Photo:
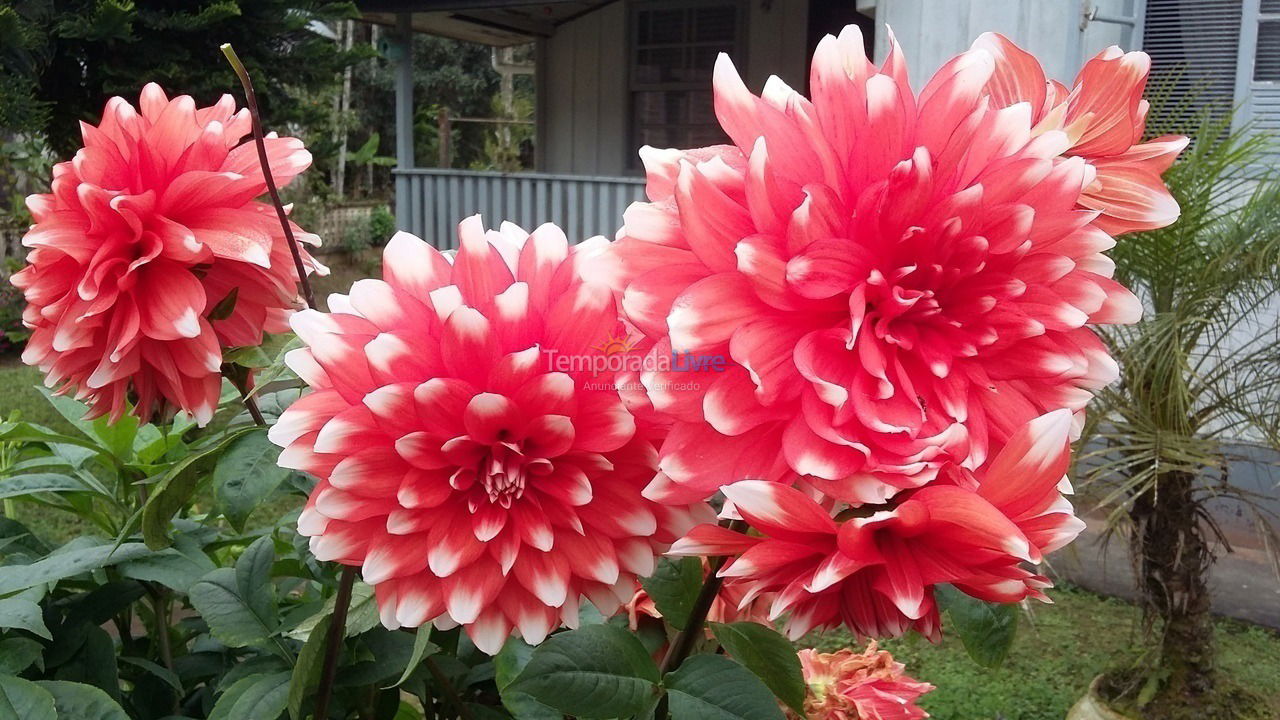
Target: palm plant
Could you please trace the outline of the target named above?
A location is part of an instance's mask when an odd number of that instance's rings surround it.
[[[1280,181],[1263,168],[1269,157],[1269,140],[1250,127],[1233,129],[1231,112],[1193,111],[1194,95],[1152,116],[1193,137],[1193,144],[1165,178],[1182,207],[1182,218],[1170,227],[1123,238],[1112,252],[1119,280],[1136,292],[1146,307],[1142,323],[1107,331],[1106,337],[1120,365],[1121,379],[1100,396],[1084,435],[1093,450],[1081,455],[1083,474],[1110,512],[1109,530],[1123,530],[1130,542],[1140,601],[1150,631],[1159,630],[1159,641],[1134,687],[1146,715],[1172,718],[1171,707],[1198,707],[1209,701],[1215,680],[1208,572],[1218,542],[1230,547],[1207,507],[1211,498],[1231,497],[1249,506],[1268,534],[1271,526],[1249,492],[1231,484],[1228,472],[1241,439],[1280,446],[1280,329],[1277,322],[1280,294]]]

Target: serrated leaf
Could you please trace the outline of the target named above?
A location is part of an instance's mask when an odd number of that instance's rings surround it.
[[[507,641],[498,655],[494,657],[495,683],[500,693],[502,704],[518,720],[561,720],[564,716],[558,711],[541,703],[526,693],[507,688],[519,675],[528,663],[533,654],[535,648],[513,634]]]
[[[38,387],[40,391],[60,415],[87,436],[98,443],[113,456],[123,461],[129,460],[133,455],[133,443],[139,427],[139,419],[127,413],[115,421],[111,421],[105,416],[92,420],[83,420],[89,408],[67,395],[55,395],[48,388]]]
[[[174,546],[120,565],[119,570],[123,576],[135,579],[158,583],[183,593],[188,593],[190,587],[216,568],[215,564],[203,551],[197,542],[187,536],[178,535]]]
[[[242,647],[266,641],[273,636],[279,625],[273,586],[270,581],[270,568],[275,555],[269,538],[264,537],[252,544],[237,562],[235,568],[218,568],[191,586],[189,596],[192,604],[201,614],[209,625],[211,634],[218,640],[231,647]]]
[[[683,630],[702,587],[704,580],[703,568],[701,559],[694,557],[672,558],[665,557],[660,559],[652,576],[641,579],[641,584],[665,620],[674,627]]]
[[[0,641],[0,675],[17,675],[38,662],[43,654],[44,646],[40,643],[30,638],[22,637],[13,637]]]
[[[0,599],[0,628],[8,628],[25,630],[47,640],[52,640],[52,635],[44,623],[42,610],[38,604],[27,599],[19,597]]]
[[[30,473],[28,474],[14,475],[0,480],[0,498],[11,498],[40,493],[86,492],[90,490],[83,482],[72,476],[56,473]]]
[[[230,687],[219,697],[209,715],[207,720],[276,720],[288,705],[290,672],[281,672],[269,675],[256,675],[243,678]]]
[[[45,584],[145,556],[152,551],[140,543],[127,543],[117,548],[110,544],[76,548],[50,555],[32,564],[0,567],[0,595],[5,595],[39,585]]]
[[[987,603],[969,596],[949,585],[940,585],[935,588],[935,594],[940,610],[950,617],[952,625],[971,659],[981,666],[991,668],[999,667],[1007,656],[1015,639],[1018,619],[1016,606]]]
[[[332,616],[326,614],[312,629],[310,634],[299,653],[291,675],[287,703],[289,716],[295,720],[304,720],[303,705],[306,699],[318,684],[326,642],[326,637],[331,624]]]
[[[518,677],[507,686],[507,690],[526,693],[538,701],[567,714],[585,718],[617,718],[637,714],[647,707],[656,694],[659,677],[657,666],[636,637],[613,625],[594,625],[555,635],[535,649],[528,663]]]
[[[802,715],[806,688],[801,666],[795,647],[783,636],[771,628],[753,622],[738,622],[733,624],[710,623],[713,634],[731,657],[755,674],[766,684],[776,697]]]
[[[215,500],[218,508],[237,531],[242,530],[249,515],[269,497],[289,475],[291,471],[278,466],[277,461],[281,449],[269,440],[264,429],[243,435],[228,445],[217,461],[213,475]]]
[[[26,720],[57,720],[58,715],[53,695],[47,690],[32,682],[19,678],[0,674],[0,718],[8,718]]]
[[[63,681],[38,681],[36,684],[53,696],[57,714],[57,720],[131,720],[118,703],[100,689],[86,684]]]
[[[186,456],[166,472],[144,507],[142,518],[143,537],[148,546],[158,550],[168,547],[171,543],[170,530],[172,518],[190,501],[192,496],[209,474],[203,471],[225,447],[242,435],[257,428],[245,428],[227,434],[209,447]]]
[[[180,678],[172,671],[147,659],[127,656],[120,656],[119,661],[140,668],[160,679],[180,695],[184,692]]]
[[[668,694],[671,720],[783,720],[783,714],[771,691],[755,674],[728,658],[718,655],[695,655],[686,659],[679,668],[667,675],[663,682]]]

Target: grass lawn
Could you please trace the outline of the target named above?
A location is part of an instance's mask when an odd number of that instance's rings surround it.
[[[0,359],[0,419],[8,419],[15,410],[19,412],[22,420],[46,426],[59,432],[74,432],[72,425],[59,415],[35,387],[42,384],[43,379],[38,369],[23,365],[16,356]]]
[[[941,720],[1061,720],[1099,671],[1119,666],[1134,655],[1141,638],[1137,632],[1138,611],[1133,605],[1077,589],[1061,587],[1051,592],[1055,605],[1034,605],[1030,620],[1024,613],[1013,649],[1005,663],[999,669],[985,669],[970,661],[958,639],[944,626],[944,641],[937,647],[917,637],[881,642],[881,647],[891,651],[913,677],[934,684],[938,688],[923,697],[919,705]],[[1255,626],[1221,619],[1216,626],[1221,668],[1226,676],[1270,699],[1280,718],[1280,635]],[[802,642],[828,651],[852,644],[847,633],[813,634]]]

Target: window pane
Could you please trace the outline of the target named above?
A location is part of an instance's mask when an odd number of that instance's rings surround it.
[[[680,43],[686,41],[686,29],[688,24],[687,11],[683,9],[665,9],[640,12],[641,17],[648,16],[649,35],[647,39],[642,38],[641,42],[648,43]]]
[[[1264,21],[1259,23],[1257,46],[1257,51],[1255,59],[1254,80],[1262,82],[1280,82],[1280,21]]]
[[[734,6],[700,7],[695,12],[693,34],[692,40],[696,42],[715,42],[732,43],[736,35],[736,15]]]
[[[662,83],[686,80],[686,50],[679,47],[643,49],[637,52],[637,61],[635,71],[635,80],[639,83]]]

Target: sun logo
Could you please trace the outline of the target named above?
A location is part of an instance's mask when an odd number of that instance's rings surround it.
[[[631,352],[636,345],[636,341],[627,336],[616,336],[610,335],[608,339],[592,348],[606,355],[625,354]]]

